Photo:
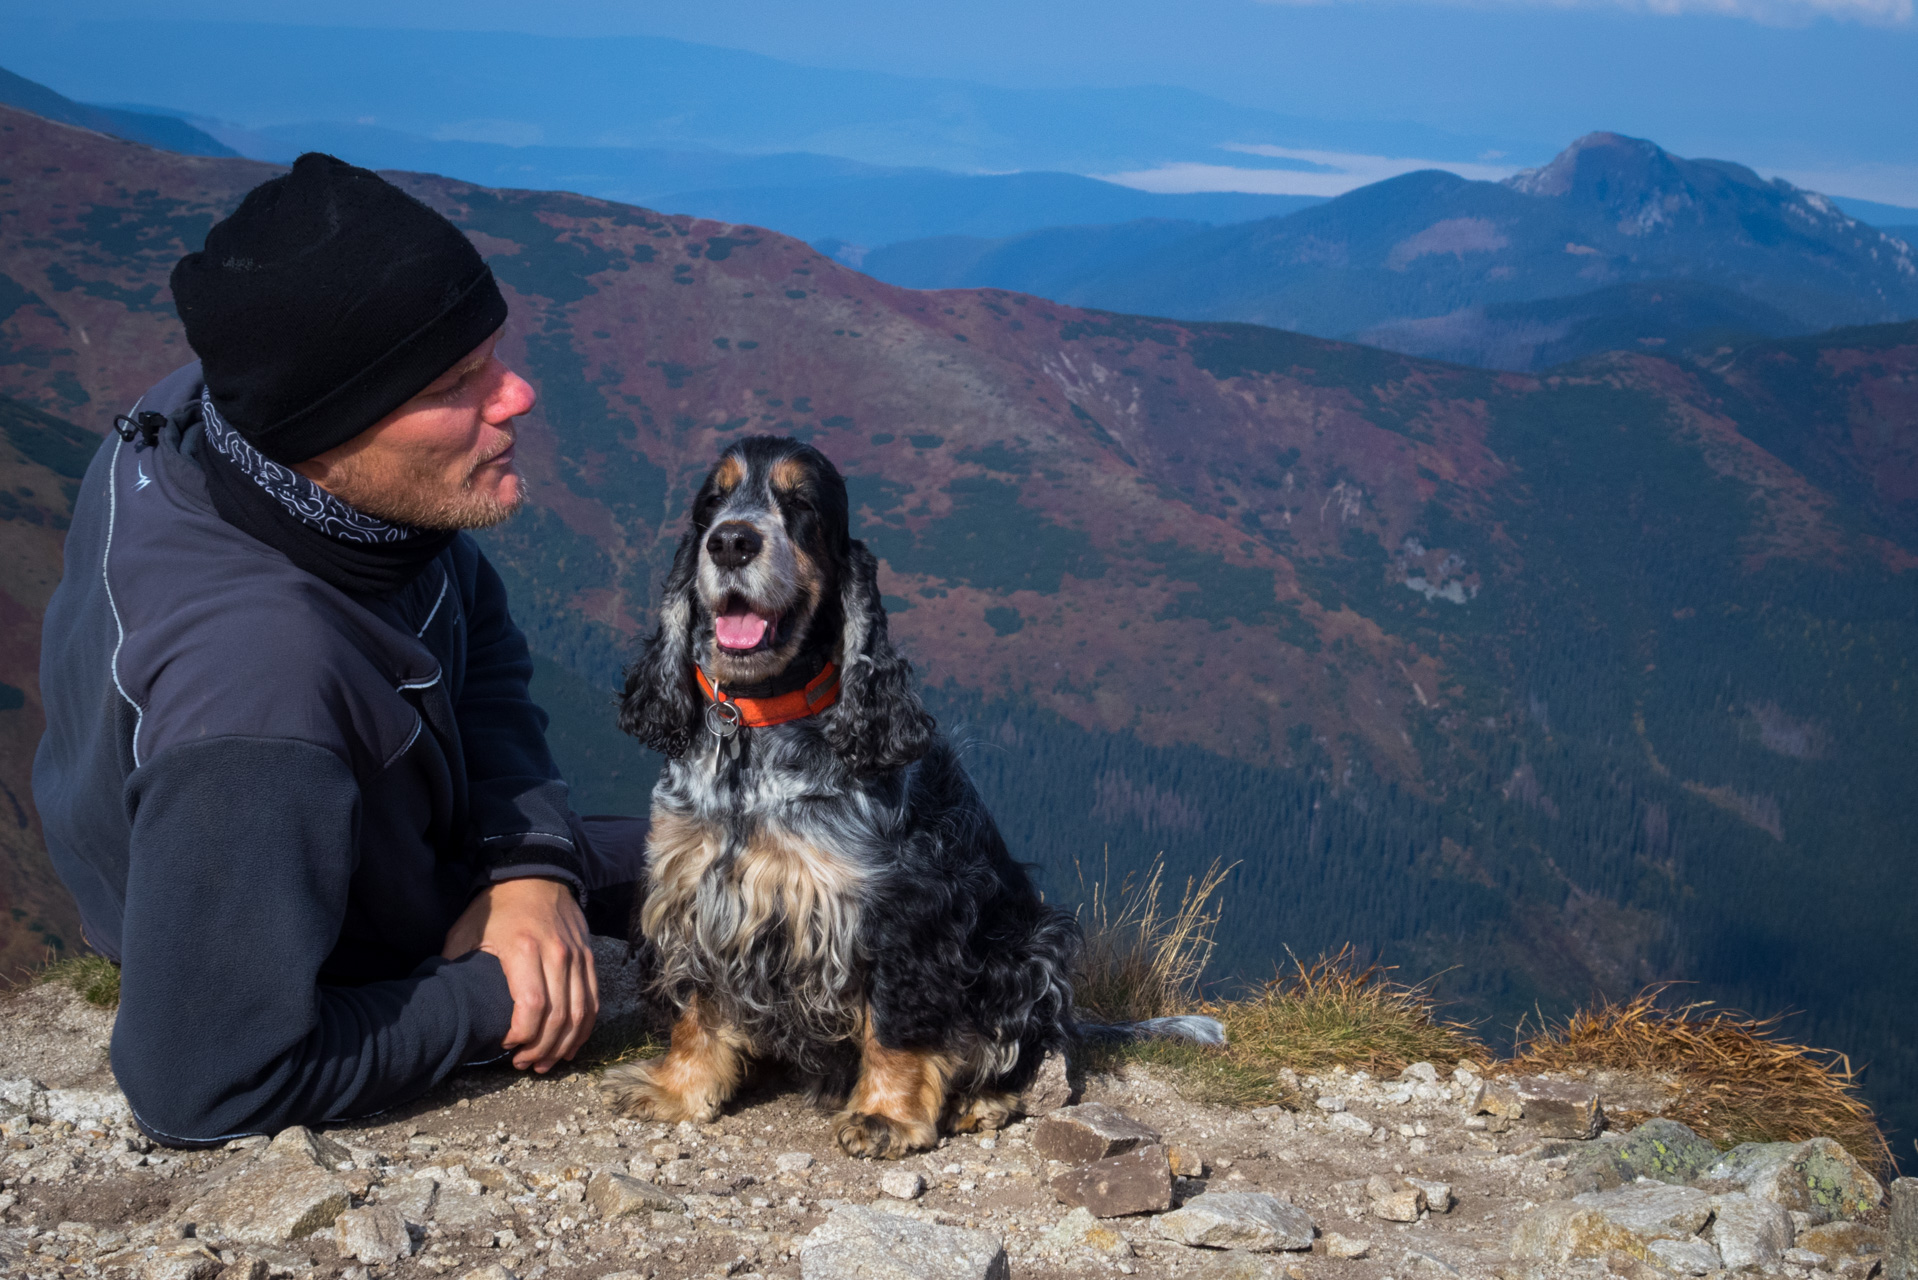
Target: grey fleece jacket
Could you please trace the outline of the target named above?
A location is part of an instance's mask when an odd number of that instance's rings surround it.
[[[55,867],[78,902],[88,942],[124,966],[111,1063],[143,1129],[165,1143],[191,1144],[376,1112],[424,1091],[460,1064],[499,1057],[512,1003],[498,961],[478,952],[449,962],[438,957],[447,930],[485,883],[526,875],[556,875],[584,890],[590,856],[544,739],[546,716],[529,698],[530,658],[496,572],[463,534],[408,587],[380,599],[346,595],[217,516],[196,457],[199,427],[174,423],[153,447],[109,436],[83,481],[65,551],[65,573],[46,613],[40,679],[49,724],[35,760],[34,792]],[[198,366],[189,366],[150,391],[140,407],[171,413],[198,398]],[[645,824],[599,824],[598,838],[619,845],[634,865]]]

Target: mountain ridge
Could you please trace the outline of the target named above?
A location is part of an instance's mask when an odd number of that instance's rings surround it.
[[[1897,321],[1918,314],[1918,266],[1909,243],[1847,216],[1828,199],[1730,162],[1682,160],[1643,140],[1598,132],[1575,141],[1549,164],[1495,184],[1435,170],[1401,175],[1280,218],[1204,230],[1139,252],[1123,248],[1108,262],[1091,253],[1075,272],[1050,276],[1029,258],[1048,232],[982,251],[958,269],[895,245],[871,258],[874,271],[898,264],[899,281],[1035,289],[1066,303],[1176,318],[1244,321],[1369,342],[1404,351],[1506,367],[1539,368],[1529,358],[1515,365],[1490,357],[1498,349],[1545,349],[1564,359],[1596,348],[1563,345],[1564,335],[1527,341],[1539,303],[1582,296],[1587,312],[1604,304],[1602,290],[1666,280],[1693,293],[1702,287],[1736,294],[1757,336],[1778,337],[1840,325]],[[1684,340],[1664,316],[1613,309],[1600,330],[1641,329],[1633,338]],[[1695,327],[1703,334],[1742,309],[1726,299]]]

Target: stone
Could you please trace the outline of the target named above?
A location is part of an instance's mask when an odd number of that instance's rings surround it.
[[[1132,1246],[1113,1229],[1102,1224],[1088,1208],[1080,1207],[1074,1209],[1045,1234],[1044,1242],[1054,1249],[1074,1248],[1086,1248],[1108,1257],[1125,1258],[1133,1256]]]
[[[1125,1153],[1141,1145],[1158,1143],[1162,1135],[1115,1108],[1099,1103],[1086,1103],[1059,1109],[1042,1118],[1034,1129],[1032,1147],[1043,1157],[1068,1163],[1081,1164]]]
[[[1786,1209],[1803,1211],[1819,1224],[1837,1218],[1854,1219],[1872,1212],[1885,1199],[1882,1185],[1833,1139],[1818,1137],[1802,1143],[1744,1143],[1724,1155],[1706,1173],[1704,1179],[1718,1189],[1742,1191],[1754,1197],[1772,1201]]]
[[[1903,1176],[1893,1182],[1890,1189],[1885,1266],[1888,1280],[1918,1280],[1918,1179]]]
[[[1010,1280],[1009,1260],[1000,1240],[984,1232],[940,1225],[864,1206],[842,1205],[834,1208],[824,1222],[807,1235],[800,1245],[801,1280]]]
[[[1371,1209],[1373,1216],[1387,1221],[1402,1222],[1417,1222],[1426,1205],[1423,1192],[1416,1188],[1408,1188],[1372,1200]]]
[[[1657,1239],[1648,1243],[1647,1250],[1651,1258],[1670,1270],[1682,1275],[1704,1275],[1723,1268],[1718,1252],[1709,1241],[1697,1237],[1686,1240]]]
[[[1310,1216],[1297,1207],[1268,1194],[1252,1192],[1207,1192],[1188,1201],[1183,1207],[1153,1220],[1154,1233],[1189,1246],[1267,1252],[1311,1249],[1315,1228]]]
[[[1407,1176],[1403,1180],[1407,1186],[1416,1188],[1423,1193],[1426,1206],[1432,1212],[1438,1214],[1449,1213],[1455,1202],[1451,1185],[1444,1182]]]
[[[1775,1202],[1744,1195],[1719,1195],[1711,1198],[1716,1215],[1712,1225],[1713,1237],[1723,1266],[1729,1270],[1769,1268],[1778,1264],[1786,1250],[1794,1245],[1792,1224],[1787,1211]]]
[[[1399,1073],[1398,1080],[1416,1083],[1437,1083],[1440,1077],[1435,1066],[1427,1061],[1408,1065]]]
[[[1177,1177],[1197,1178],[1206,1175],[1207,1163],[1199,1153],[1191,1148],[1177,1145],[1168,1148],[1172,1173]]]
[[[1581,1259],[1602,1259],[1615,1250],[1642,1261],[1650,1258],[1648,1244],[1656,1239],[1681,1240],[1693,1239],[1712,1217],[1712,1196],[1694,1188],[1646,1184],[1604,1192],[1583,1194],[1535,1209],[1519,1222],[1508,1249],[1515,1258],[1559,1264]]]
[[[1046,1053],[1036,1074],[1020,1095],[1016,1108],[1018,1112],[1030,1117],[1043,1117],[1072,1104],[1079,1094],[1071,1081],[1069,1060],[1062,1052],[1055,1050]]]
[[[439,1185],[431,1178],[412,1178],[382,1185],[379,1189],[378,1203],[399,1213],[404,1220],[414,1225],[423,1225],[429,1221],[439,1192]]]
[[[265,1160],[289,1160],[328,1170],[334,1170],[339,1163],[350,1160],[350,1156],[346,1148],[330,1139],[314,1133],[305,1126],[295,1125],[283,1130],[271,1140],[262,1155]]]
[[[265,1161],[241,1169],[235,1176],[210,1190],[179,1216],[208,1228],[208,1234],[247,1244],[283,1245],[333,1225],[336,1219],[350,1207],[350,1191],[340,1179],[309,1162]]]
[[[1347,1098],[1337,1095],[1322,1095],[1315,1100],[1315,1104],[1318,1109],[1327,1113],[1337,1113],[1344,1112],[1347,1108]]]
[[[1584,1082],[1548,1077],[1509,1077],[1481,1082],[1470,1106],[1471,1115],[1487,1114],[1510,1121],[1523,1120],[1538,1136],[1586,1140],[1596,1137],[1603,1127],[1603,1111],[1597,1090]]]
[[[220,1280],[267,1280],[273,1273],[273,1268],[266,1258],[252,1253],[238,1255],[221,1275]]]
[[[189,1241],[160,1249],[152,1256],[142,1260],[135,1271],[141,1280],[209,1280],[222,1269],[222,1261],[198,1243]]]
[[[337,1247],[342,1256],[350,1256],[363,1263],[389,1265],[401,1258],[411,1256],[415,1248],[404,1217],[391,1206],[371,1206],[347,1211],[337,1218],[335,1225]]]
[[[1323,1237],[1327,1256],[1337,1259],[1354,1260],[1365,1257],[1370,1249],[1370,1242],[1364,1240],[1351,1238],[1335,1232],[1330,1232]]]
[[[517,1280],[515,1274],[505,1266],[499,1263],[491,1263],[465,1273],[459,1280]]]
[[[123,1094],[118,1089],[49,1089],[39,1103],[40,1113],[50,1122],[69,1122],[80,1128],[110,1129],[133,1124],[132,1114]]]
[[[1855,1221],[1840,1220],[1793,1231],[1795,1246],[1808,1249],[1830,1258],[1853,1256],[1881,1255],[1886,1252],[1887,1236],[1883,1229]]]
[[[922,1174],[908,1169],[892,1169],[882,1175],[879,1181],[880,1190],[885,1194],[896,1199],[908,1201],[918,1198],[926,1189],[926,1180]]]
[[[466,1232],[477,1232],[484,1236],[505,1210],[495,1197],[450,1191],[442,1189],[434,1204],[433,1221],[445,1229]]]
[[[1361,1117],[1349,1112],[1341,1112],[1330,1116],[1329,1128],[1357,1136],[1370,1136],[1372,1129],[1370,1122]]]
[[[1719,1158],[1717,1148],[1682,1123],[1655,1117],[1632,1130],[1614,1150],[1634,1178],[1643,1177],[1675,1185],[1692,1183],[1703,1175]]]
[[[685,1205],[683,1201],[650,1182],[614,1171],[605,1171],[594,1175],[587,1189],[586,1201],[601,1217],[610,1219],[654,1212],[684,1212]]]
[[[789,1152],[777,1156],[774,1162],[776,1170],[781,1173],[799,1173],[810,1169],[816,1161],[811,1154],[803,1152]]]
[[[1095,1217],[1106,1218],[1161,1211],[1172,1207],[1172,1186],[1170,1162],[1165,1147],[1152,1143],[1066,1171],[1053,1178],[1050,1185],[1055,1195],[1065,1204],[1087,1208]]]

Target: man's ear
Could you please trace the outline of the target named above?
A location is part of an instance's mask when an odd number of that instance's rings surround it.
[[[682,536],[663,594],[659,625],[646,642],[639,657],[628,670],[619,713],[620,728],[671,759],[682,756],[693,739],[700,708],[692,670],[691,644],[695,615],[694,589],[697,566],[696,530]]]
[[[855,775],[865,777],[889,772],[919,759],[930,747],[935,723],[913,690],[911,666],[891,645],[877,580],[877,561],[862,541],[850,541],[841,599],[844,616],[840,650],[840,694],[826,715],[822,733]]]

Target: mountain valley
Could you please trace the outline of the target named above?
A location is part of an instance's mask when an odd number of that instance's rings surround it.
[[[611,728],[611,691],[645,629],[692,490],[724,442],[761,431],[809,438],[848,474],[861,535],[881,558],[893,625],[1018,853],[1067,901],[1090,879],[1138,873],[1162,852],[1176,882],[1223,858],[1233,870],[1215,970],[1224,982],[1350,942],[1440,989],[1494,1036],[1523,1017],[1664,980],[1760,1012],[1802,1010],[1790,1033],[1871,1063],[1867,1087],[1895,1126],[1918,1127],[1918,1052],[1903,1035],[1904,971],[1918,956],[1905,786],[1918,726],[1918,323],[1601,355],[1535,375],[1474,369],[1247,324],[1143,319],[985,287],[926,294],[881,283],[775,232],[576,197],[399,174],[407,188],[460,223],[490,259],[514,307],[502,351],[541,391],[520,452],[534,498],[520,518],[484,536],[539,657],[538,685],[584,812],[641,807],[654,765]],[[38,729],[37,630],[84,441],[189,355],[166,293],[167,270],[271,165],[164,153],[0,107],[0,363],[9,558],[0,682],[0,770],[19,824],[1,850],[9,965],[78,943],[38,849],[26,770]],[[1761,304],[1856,321],[1872,245],[1835,216],[1816,226],[1830,252]],[[1440,237],[1408,262],[1411,293],[1438,298],[1480,269],[1478,250]],[[1459,218],[1545,197],[1430,180]],[[1587,264],[1535,237],[1517,264],[1534,280],[1574,281]],[[1744,305],[1700,289],[1681,306],[1735,329]],[[1403,234],[1388,229],[1365,251],[1382,274]],[[1629,278],[1623,232],[1595,257]],[[1754,241],[1720,256],[1733,272],[1762,251]]]

